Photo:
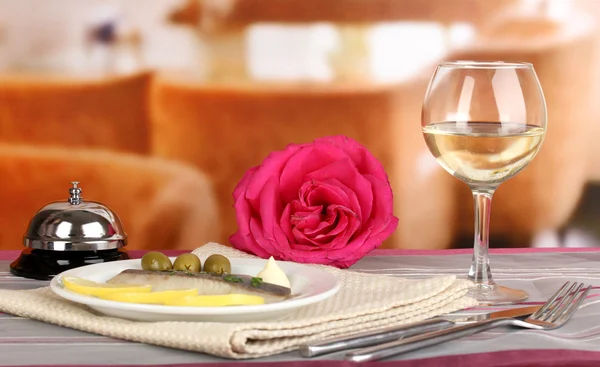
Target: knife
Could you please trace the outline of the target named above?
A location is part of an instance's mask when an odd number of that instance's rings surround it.
[[[528,316],[536,312],[541,306],[533,306],[523,307],[470,316],[466,316],[458,314],[444,316],[409,324],[353,334],[349,336],[336,337],[312,343],[308,343],[300,346],[299,351],[301,356],[307,358],[314,357],[343,350],[366,347],[429,332],[443,329],[457,325],[471,323],[499,318]]]

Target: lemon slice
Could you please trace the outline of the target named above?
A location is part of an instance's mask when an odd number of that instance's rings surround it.
[[[77,293],[98,297],[109,293],[128,292],[136,292],[141,293],[146,292],[150,292],[152,289],[150,285],[113,284],[98,283],[87,279],[76,277],[63,277],[62,281],[66,289],[70,290]]]
[[[191,296],[195,296],[199,293],[197,289],[193,288],[194,289],[176,290],[171,290],[152,292],[112,292],[100,296],[102,299],[120,302],[147,304],[163,304],[167,301],[174,298],[179,298]]]
[[[248,305],[257,305],[265,303],[264,298],[259,296],[242,294],[228,294],[224,295],[200,295],[177,298],[170,299],[165,302],[165,305],[176,306],[189,306],[212,307],[225,306]]]

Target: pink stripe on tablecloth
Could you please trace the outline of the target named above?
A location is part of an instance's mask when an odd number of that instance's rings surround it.
[[[0,251],[0,260],[13,260],[17,258],[19,256],[20,252],[21,251]]]
[[[434,250],[420,250],[398,249],[377,249],[368,254],[371,256],[384,256],[388,255],[393,256],[401,256],[434,255],[438,256],[449,255],[472,254],[473,249],[456,249]],[[490,249],[490,253],[495,254],[511,254],[534,253],[568,253],[591,252],[600,252],[600,248],[585,248],[580,248],[496,248]]]
[[[443,256],[451,255],[472,254],[473,249],[457,249],[435,250],[419,250],[397,249],[375,249],[366,256]],[[593,252],[600,252],[600,248],[497,248],[489,250],[491,254],[512,254],[535,253],[570,253]],[[14,260],[19,256],[20,251],[0,251],[0,260]],[[133,250],[128,252],[134,258],[140,258],[148,251],[138,250]],[[187,251],[177,250],[165,250],[160,252],[162,252],[169,256],[176,256]]]
[[[280,362],[248,361],[226,361],[214,363],[203,363],[151,365],[153,367],[189,367],[193,366],[212,367],[239,367],[244,366],[277,367],[283,366],[290,367],[347,367],[362,366],[385,367],[408,367],[412,366],[425,367],[493,367],[497,366],[508,367],[561,367],[565,366],[574,367],[596,367],[600,365],[600,352],[569,350],[520,350],[516,351],[507,351],[447,356],[413,360],[364,363],[353,363],[345,361],[329,360],[305,360]],[[115,364],[90,364],[85,366],[103,367],[116,366]],[[141,367],[150,365],[121,365],[118,367]],[[63,365],[36,365],[35,367],[54,367]],[[23,365],[22,367],[33,367],[35,366]]]
[[[16,251],[12,250],[6,251],[0,251],[0,260],[14,260],[20,255],[21,251]],[[138,250],[133,250],[128,253],[134,258],[140,258],[148,251]],[[169,256],[176,256],[187,251],[175,250],[166,250],[164,251],[160,251]]]

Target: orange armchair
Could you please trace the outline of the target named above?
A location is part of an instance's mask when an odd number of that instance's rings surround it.
[[[75,180],[80,181],[84,200],[97,201],[109,206],[120,218],[129,241],[128,249],[193,249],[207,242],[214,241],[219,232],[217,207],[211,185],[203,174],[180,163],[115,152],[26,146],[22,145],[0,144],[0,177],[4,178],[0,196],[0,223],[2,227],[0,234],[0,249],[21,249],[23,235],[32,216],[43,206],[50,202],[68,199],[70,182]]]
[[[105,148],[126,152],[147,153],[149,143],[148,136],[147,93],[151,77],[150,72],[120,76],[90,77],[25,75],[18,74],[0,75],[0,142],[21,143],[36,145],[59,145],[72,147]]]
[[[165,75],[157,76],[151,92],[152,120],[152,150],[154,155],[192,163],[208,174],[215,186],[223,228],[219,241],[227,242],[228,238],[237,228],[231,193],[246,170],[262,161],[271,151],[284,148],[288,143],[308,142],[322,136],[342,134],[353,138],[367,146],[386,168],[395,194],[395,209],[401,224],[394,237],[386,243],[386,247],[435,248],[449,247],[452,237],[451,227],[454,187],[451,177],[440,170],[421,172],[423,158],[430,164],[433,159],[424,144],[418,121],[423,96],[414,90],[425,91],[427,80],[416,81],[414,85],[330,86],[298,86],[220,85],[197,83]]]

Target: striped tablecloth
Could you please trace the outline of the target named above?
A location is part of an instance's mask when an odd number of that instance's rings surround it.
[[[557,330],[548,332],[507,328],[493,330],[455,341],[400,356],[395,360],[376,364],[380,366],[459,366],[463,367],[516,366],[600,366],[600,269],[600,250],[588,249],[492,249],[492,265],[495,278],[498,282],[528,291],[530,295],[529,303],[541,303],[551,295],[556,288],[566,280],[583,281],[595,287],[582,308],[568,324]],[[284,360],[287,366],[349,366],[341,360],[342,354],[335,354],[308,360],[302,358],[295,352],[249,361],[231,361],[205,355],[118,340],[59,327],[0,313],[0,366],[65,365],[126,365],[183,366],[193,364],[224,367],[252,364],[259,366],[280,366]],[[471,252],[467,250],[418,251],[377,250],[353,266],[354,270],[411,278],[445,274],[464,275],[470,264]],[[46,282],[29,280],[13,277],[8,270],[9,262],[18,256],[18,252],[0,252],[0,288],[17,289],[28,289],[45,286]],[[490,307],[467,311],[471,313],[489,311]],[[142,254],[133,252],[137,258]]]

